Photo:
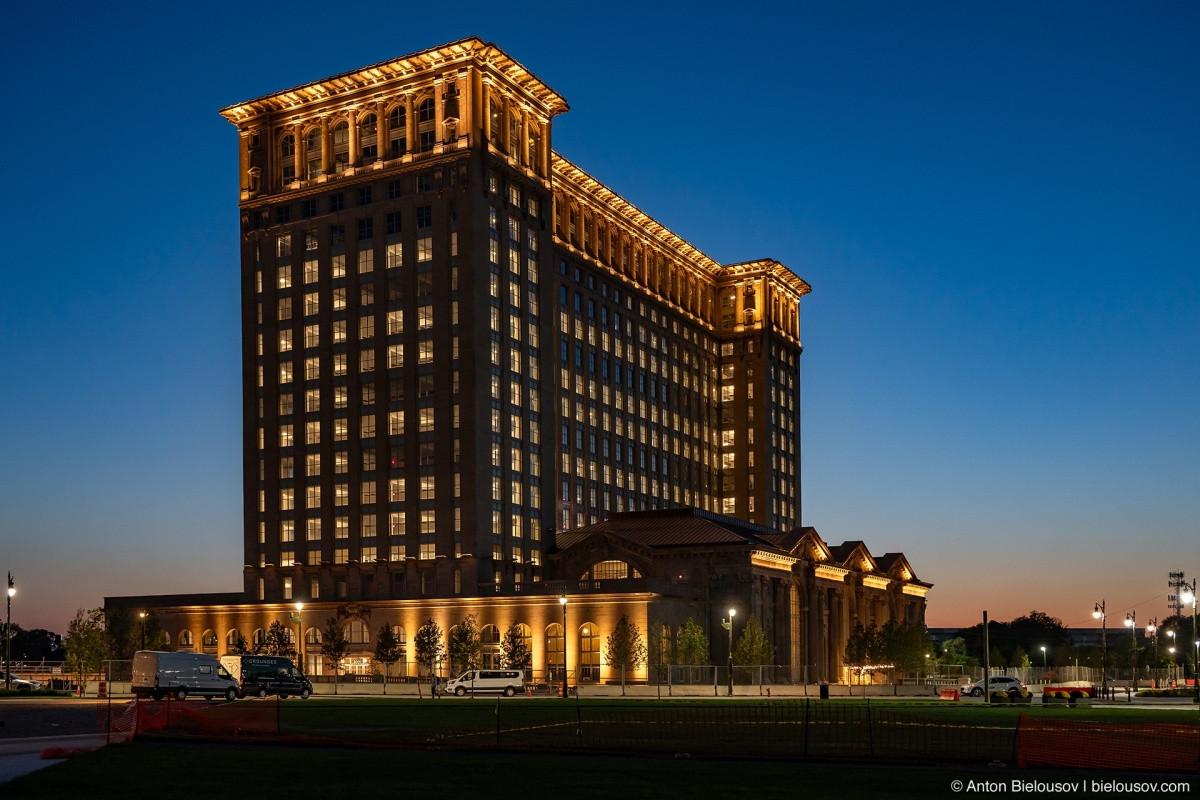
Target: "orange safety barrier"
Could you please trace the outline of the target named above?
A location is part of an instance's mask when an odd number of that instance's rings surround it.
[[[1110,769],[1115,770],[1196,773],[1200,768],[1200,750],[1196,747],[1200,734],[1200,724],[1153,723],[1132,724],[1054,719],[1021,714],[1017,728],[1017,762],[1019,767],[1052,767],[1078,769]]]
[[[960,694],[958,689],[941,689],[939,695],[939,700],[943,700],[956,701],[960,700]]]

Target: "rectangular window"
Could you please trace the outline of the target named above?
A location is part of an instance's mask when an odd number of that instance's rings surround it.
[[[362,241],[371,239],[373,235],[373,219],[371,218],[358,219],[358,240]]]

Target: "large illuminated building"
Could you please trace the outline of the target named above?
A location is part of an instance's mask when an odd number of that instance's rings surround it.
[[[470,38],[228,107],[220,113],[237,127],[240,187],[244,427],[244,592],[183,598],[110,598],[108,602],[157,606],[177,644],[223,652],[236,633],[249,638],[302,600],[312,646],[325,619],[339,612],[362,653],[379,624],[396,625],[407,638],[429,616],[448,628],[468,612],[498,632],[517,622],[526,628],[537,671],[561,665],[563,648],[583,678],[603,679],[598,645],[623,613],[642,626],[692,617],[711,630],[731,603],[754,615],[775,643],[779,664],[807,665],[836,679],[844,636],[856,621],[923,620],[925,590],[899,553],[875,561],[862,545],[840,554],[800,525],[800,301],[811,287],[770,258],[720,265],[552,150],[552,119],[569,108],[560,95],[493,44]],[[572,616],[565,636],[558,597],[568,595]],[[323,664],[310,646],[307,669],[320,675]]]

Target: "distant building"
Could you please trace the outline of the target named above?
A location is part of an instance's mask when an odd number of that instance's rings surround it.
[[[551,149],[551,120],[569,107],[561,96],[496,46],[471,38],[224,108],[221,113],[238,129],[242,258],[244,562],[242,594],[188,598],[109,598],[108,603],[156,607],[177,646],[221,651],[304,603],[302,626],[311,645],[329,616],[340,616],[356,649],[346,668],[370,670],[369,643],[381,623],[408,637],[429,617],[446,629],[470,612],[478,615],[491,648],[510,625],[519,624],[534,653],[534,671],[579,664],[584,679],[607,680],[598,649],[622,613],[642,627],[694,617],[708,630],[717,664],[727,646],[718,622],[729,605],[754,614],[776,646],[779,662],[836,679],[845,635],[856,620],[923,619],[926,589],[899,553],[875,559],[859,541],[831,549],[800,524],[800,299],[811,287],[781,264],[769,259],[719,265]],[[313,675],[324,671],[314,645],[304,666]],[[569,597],[566,633],[558,596]]]

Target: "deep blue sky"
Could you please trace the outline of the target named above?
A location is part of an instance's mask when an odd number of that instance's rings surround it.
[[[1043,610],[1077,626],[1091,625],[1091,605],[1104,597],[1112,614],[1164,615],[1168,571],[1200,572],[1200,200],[1200,6],[1192,2],[970,3],[949,2],[766,4],[460,4],[443,6],[211,3],[184,12],[162,4],[63,7],[27,3],[8,13],[4,288],[0,298],[0,570],[17,574],[14,622],[63,631],[76,608],[97,606],[105,594],[238,590],[241,580],[239,352],[236,136],[219,107],[474,34],[496,43],[566,97],[573,110],[555,120],[554,148],[718,261],[778,258],[815,287],[803,303],[804,521],[832,543],[862,538],[874,553],[903,550],[920,578],[933,582],[928,623],[946,626]]]

